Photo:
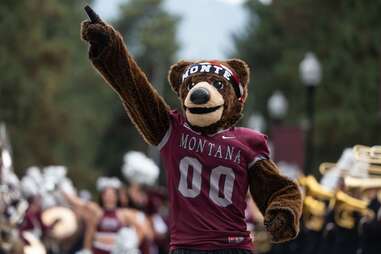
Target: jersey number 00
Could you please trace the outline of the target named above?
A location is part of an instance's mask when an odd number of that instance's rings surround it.
[[[235,176],[234,172],[231,168],[222,166],[217,166],[211,170],[209,185],[210,183],[209,194],[209,198],[217,205],[222,207],[226,207],[232,203],[232,198]],[[201,190],[202,180],[202,176],[201,178],[203,168],[201,163],[196,158],[188,157],[189,156],[182,158],[179,164],[180,175],[180,179],[178,187],[179,192],[185,197],[190,198],[195,198],[200,194]],[[221,176],[225,176],[225,180],[223,186],[223,197],[219,196],[220,190],[220,180]],[[191,185],[189,188],[188,181],[189,167],[193,167],[193,172],[191,178]]]

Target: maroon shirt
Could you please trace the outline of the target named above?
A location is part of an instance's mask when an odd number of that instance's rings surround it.
[[[248,189],[248,170],[256,161],[269,158],[269,150],[267,144],[267,137],[261,133],[245,128],[230,128],[211,135],[203,135],[192,130],[187,123],[183,115],[175,110],[170,113],[171,122],[170,127],[166,135],[158,146],[161,152],[161,156],[166,169],[170,207],[170,233],[171,239],[170,246],[171,250],[178,248],[188,248],[202,250],[208,250],[232,248],[252,249],[252,242],[246,227],[245,218],[246,203],[245,199]]]

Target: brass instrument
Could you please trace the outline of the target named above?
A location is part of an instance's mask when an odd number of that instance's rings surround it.
[[[359,190],[362,192],[372,189],[381,189],[381,178],[357,178],[349,176],[348,176],[344,178],[344,180],[345,186],[349,189],[354,189]]]
[[[326,204],[323,202],[313,198],[314,197],[308,196],[304,198],[303,205],[303,216],[304,226],[308,229],[314,231],[320,231],[323,227],[325,219],[326,208]]]
[[[314,176],[307,176],[299,179],[299,182],[302,187],[304,187],[305,191],[305,196],[312,196],[317,198],[321,200],[329,200],[333,198],[335,194],[327,190],[321,185],[318,183]]]
[[[329,171],[334,167],[336,166],[336,163],[328,162],[323,162],[325,163],[321,163],[319,167],[319,172],[323,175]]]
[[[357,145],[352,149],[354,150],[355,158],[358,160],[366,162],[370,164],[381,164],[381,146],[376,146],[370,147],[362,145]],[[374,171],[375,174],[381,174],[381,166],[372,165],[372,170],[370,171]]]
[[[339,190],[336,194],[335,201],[333,205],[334,209],[334,219],[337,225],[344,228],[348,229],[352,229],[355,225],[355,220],[354,216],[356,212],[363,216],[367,216],[371,217],[375,215],[368,207],[368,202],[352,197],[345,193]]]
[[[356,163],[353,165],[346,165],[351,167],[342,169],[341,175],[343,176],[348,175],[361,173],[363,174],[367,174],[381,176],[381,146],[376,146],[370,147],[362,145],[355,145],[353,148],[353,154],[356,161],[361,163]],[[323,176],[324,175],[333,168],[339,164],[335,163],[327,162],[320,164],[319,171]]]
[[[312,176],[307,176],[299,179],[300,185],[304,188],[305,192],[305,197],[303,203],[303,221],[306,228],[313,231],[319,231],[323,228],[327,206],[324,202],[330,200],[334,198],[334,193],[327,190],[317,182],[317,180]]]

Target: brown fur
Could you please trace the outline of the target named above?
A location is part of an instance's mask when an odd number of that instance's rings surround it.
[[[260,160],[249,170],[250,192],[258,207],[264,216],[267,229],[271,234],[273,238],[273,242],[283,242],[294,238],[297,236],[299,229],[299,220],[301,215],[302,203],[302,197],[298,185],[285,177],[281,176],[275,163],[270,160]]]
[[[161,141],[169,127],[169,108],[165,102],[150,83],[144,73],[139,67],[129,53],[121,35],[110,26],[103,23],[99,24],[93,24],[85,21],[82,26],[82,38],[90,42],[91,46],[89,52],[89,56],[93,64],[109,85],[118,93],[129,116],[147,143],[157,145]]]
[[[82,25],[82,38],[90,43],[89,56],[94,66],[107,82],[117,93],[121,98],[130,118],[148,143],[156,145],[162,140],[169,127],[169,107],[149,82],[145,75],[128,52],[121,35],[110,26],[102,22],[94,24],[85,21]],[[272,234],[274,242],[286,241],[296,236],[299,226],[299,219],[301,211],[301,194],[296,184],[289,180],[279,175],[276,165],[270,159],[257,162],[249,171],[250,189],[253,198],[264,215],[267,228]],[[245,101],[247,97],[247,88],[249,80],[249,68],[242,60],[232,59],[221,63],[235,70],[239,77],[244,88],[243,100],[239,101],[231,85],[225,80],[213,74],[199,74],[191,77],[183,84],[180,79],[184,71],[192,62],[181,61],[170,68],[168,78],[173,89],[178,95],[183,104],[188,92],[187,82],[211,81],[217,79],[224,83],[224,87],[220,92],[224,99],[224,109],[222,118],[218,122],[203,128],[192,126],[196,131],[204,133],[213,133],[220,129],[230,128],[240,119]]]
[[[168,79],[172,87],[173,91],[177,93],[183,107],[183,103],[188,93],[187,86],[190,83],[197,83],[202,81],[206,81],[210,83],[216,79],[224,83],[224,89],[220,92],[225,100],[223,116],[219,121],[207,127],[199,127],[191,125],[194,130],[206,134],[210,134],[214,133],[220,129],[225,129],[234,126],[242,116],[242,114],[244,103],[247,97],[247,90],[249,79],[249,69],[246,63],[238,59],[233,59],[225,61],[220,61],[226,66],[231,68],[236,72],[240,79],[244,90],[243,99],[241,103],[238,99],[231,84],[224,79],[217,75],[211,74],[198,74],[188,78],[183,84],[181,81],[182,75],[186,68],[195,62],[181,61],[176,64],[171,66],[168,77]],[[204,60],[196,62],[205,62]]]

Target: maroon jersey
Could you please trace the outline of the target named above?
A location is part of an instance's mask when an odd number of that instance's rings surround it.
[[[233,127],[211,135],[203,135],[191,129],[182,114],[173,110],[170,115],[171,121],[170,128],[161,142],[158,146],[160,150],[162,159],[166,170],[170,205],[170,234],[171,238],[170,245],[171,250],[178,248],[187,248],[203,250],[234,248],[252,249],[251,239],[247,230],[245,220],[246,196],[248,189],[248,170],[256,161],[269,158],[269,152],[266,136],[258,132],[245,128],[239,128]]]

